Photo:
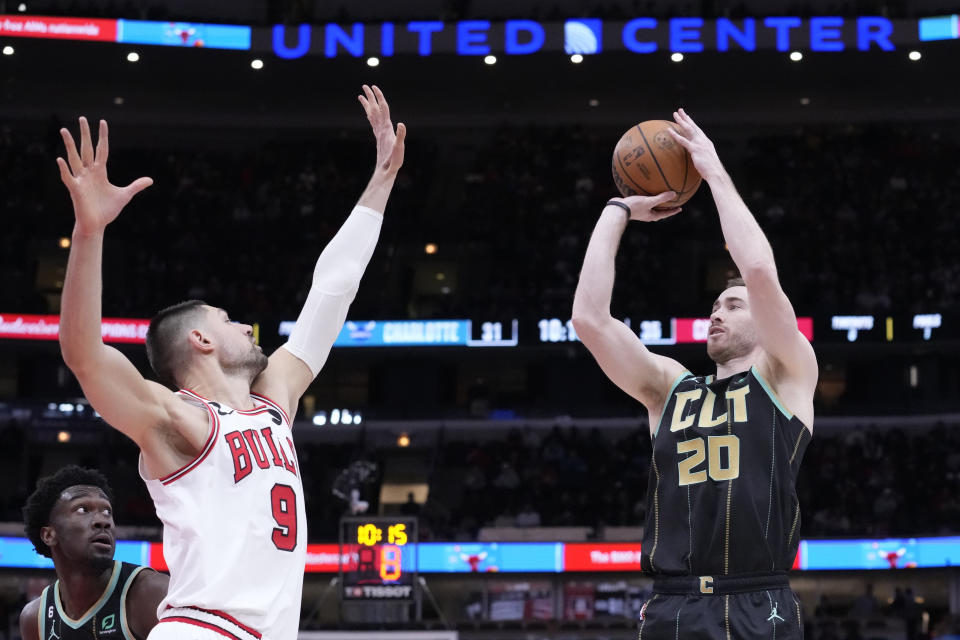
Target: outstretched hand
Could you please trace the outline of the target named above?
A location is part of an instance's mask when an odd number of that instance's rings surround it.
[[[56,158],[63,183],[69,190],[74,209],[77,230],[84,233],[99,232],[115,219],[126,204],[138,193],[153,184],[153,179],[146,177],[141,177],[125,187],[119,187],[110,183],[107,176],[106,165],[109,152],[108,130],[106,121],[100,119],[98,141],[95,151],[92,142],[90,130],[86,117],[79,117],[81,142],[79,154],[72,136],[66,128],[60,130],[66,149],[67,161],[60,157]]]
[[[713,143],[686,112],[682,108],[672,114],[677,125],[677,129],[667,128],[674,139],[689,152],[694,166],[703,178],[709,183],[710,180],[723,174],[724,170]]]
[[[675,207],[667,209],[655,209],[675,199],[678,195],[671,190],[654,196],[646,196],[636,195],[623,198],[612,198],[613,201],[621,202],[630,208],[630,214],[629,219],[646,222],[658,221],[675,215],[681,211],[681,207]]]
[[[363,95],[357,97],[363,106],[376,138],[377,148],[377,160],[376,171],[390,175],[395,175],[402,165],[404,157],[406,128],[403,123],[398,123],[395,132],[390,116],[389,106],[381,90],[376,86],[362,85]]]

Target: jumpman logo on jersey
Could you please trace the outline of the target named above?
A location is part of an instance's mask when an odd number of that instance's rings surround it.
[[[776,623],[776,619],[782,622],[786,620],[777,614],[777,610],[778,604],[773,602],[772,609],[770,615],[767,620],[773,622],[774,626]]]

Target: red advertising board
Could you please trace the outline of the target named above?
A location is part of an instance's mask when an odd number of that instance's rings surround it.
[[[564,547],[564,570],[569,571],[639,571],[641,567],[641,545],[637,543],[611,543],[571,544],[567,543]]]
[[[9,15],[0,15],[0,36],[78,40],[115,42],[117,35],[117,21],[112,19],[98,19]]]
[[[707,340],[710,323],[710,318],[675,318],[675,340],[677,344],[706,342]],[[810,317],[798,317],[798,329],[808,340],[813,341],[813,319]]]
[[[335,573],[339,571],[340,552],[338,544],[308,544],[305,571],[309,573]],[[346,570],[356,570],[357,561],[357,557],[356,553],[348,553],[344,568]]]
[[[57,340],[59,331],[59,315],[0,314],[0,338],[44,340]],[[150,320],[142,319],[113,318],[103,318],[102,323],[102,335],[105,342],[144,344]]]

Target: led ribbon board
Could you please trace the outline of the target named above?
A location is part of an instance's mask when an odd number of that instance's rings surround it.
[[[407,55],[425,57],[433,55],[484,56],[489,54],[528,55],[544,52],[591,55],[617,51],[644,54],[659,52],[697,53],[706,51],[725,52],[789,51],[795,49],[814,52],[887,51],[923,42],[958,38],[958,15],[894,20],[880,16],[778,16],[707,20],[697,17],[652,18],[639,16],[625,21],[607,21],[592,17],[546,22],[522,18],[498,23],[483,20],[353,23],[260,27],[172,21],[117,20],[8,14],[0,16],[0,37],[42,38],[198,48],[267,51],[284,60],[312,55],[330,58]]]

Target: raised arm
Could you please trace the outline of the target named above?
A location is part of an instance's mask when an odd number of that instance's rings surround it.
[[[772,248],[759,225],[743,201],[722,164],[711,141],[689,116],[681,109],[673,114],[680,132],[671,129],[671,135],[690,152],[694,164],[711,189],[719,215],[724,239],[746,285],[751,313],[754,319],[759,343],[768,358],[764,373],[772,378],[771,382],[777,382],[796,387],[809,397],[812,419],[812,398],[818,375],[817,363],[813,349],[808,340],[798,330],[795,312],[779,282]]]
[[[634,196],[615,200],[629,207],[630,214],[620,206],[607,204],[601,214],[588,245],[573,304],[573,323],[578,335],[610,380],[628,394],[644,404],[651,415],[651,430],[657,421],[671,384],[685,368],[677,361],[650,352],[635,333],[623,323],[611,316],[610,307],[615,274],[615,256],[623,233],[629,220],[656,221],[678,213],[679,208],[661,212],[652,210],[657,206],[669,201],[676,196],[672,191],[654,197]]]
[[[89,126],[85,118],[80,118],[81,145],[78,153],[73,137],[65,128],[61,130],[66,149],[67,160],[57,157],[61,178],[69,191],[74,208],[75,222],[62,295],[59,338],[64,361],[78,379],[88,400],[107,423],[128,435],[143,449],[151,428],[165,421],[167,400],[173,394],[160,385],[147,381],[121,352],[104,344],[101,332],[102,254],[105,229],[119,214],[132,197],[152,184],[151,178],[140,178],[126,187],[110,185],[106,169],[109,147],[107,123],[101,119],[96,151],[93,146]]]
[[[360,280],[375,249],[386,205],[404,158],[406,127],[401,123],[394,129],[388,104],[379,88],[363,85],[363,94],[359,98],[376,137],[377,157],[373,175],[355,207],[338,232],[322,252],[315,266],[311,288],[288,342],[270,356],[268,367],[253,383],[252,390],[285,405],[290,416],[295,413],[299,399],[324,365],[333,344],[343,325],[348,309],[356,294]]]

